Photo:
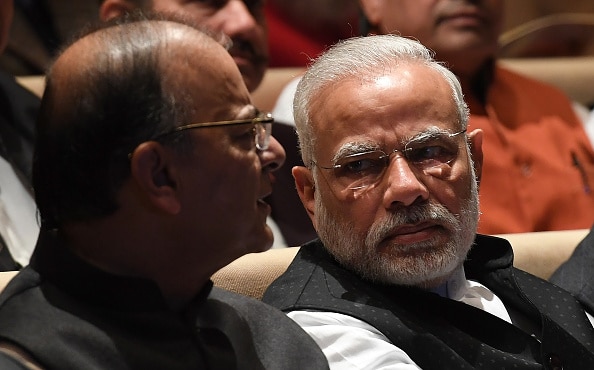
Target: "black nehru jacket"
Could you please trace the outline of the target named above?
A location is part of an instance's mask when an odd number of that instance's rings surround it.
[[[565,369],[594,369],[594,330],[577,301],[567,292],[543,280],[514,268],[512,249],[507,240],[478,235],[464,266],[467,278],[482,283],[502,300],[512,317],[519,317],[532,324],[521,327],[534,327],[535,331],[525,331],[478,308],[419,289],[396,286],[383,286],[362,280],[355,274],[343,268],[327,253],[318,239],[302,247],[285,274],[275,281],[264,295],[264,301],[284,311],[305,310],[331,311],[349,315],[362,320],[377,328],[395,345],[407,353],[417,365],[425,369],[528,369],[557,368],[560,364]]]
[[[43,229],[30,265],[20,271],[0,295],[0,341],[8,341],[25,350],[45,369],[73,370],[88,369],[104,370],[159,369],[175,370],[200,369],[328,369],[327,360],[315,342],[295,323],[281,312],[257,300],[208,286],[194,299],[182,313],[171,311],[155,283],[143,279],[111,275],[84,262],[66,248],[63,240],[52,233]]]

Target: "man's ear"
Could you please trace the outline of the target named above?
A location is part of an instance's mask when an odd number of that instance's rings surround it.
[[[474,168],[477,180],[480,185],[480,181],[482,173],[483,153],[482,149],[483,135],[483,131],[480,129],[476,129],[468,134],[468,138],[470,146],[470,150],[473,162],[474,162]]]
[[[296,166],[292,168],[292,174],[294,178],[297,191],[300,198],[315,228],[316,227],[315,212],[315,185],[311,171],[311,170],[303,166]]]
[[[144,197],[154,206],[162,211],[173,215],[179,213],[181,206],[178,194],[178,171],[174,165],[172,155],[160,144],[153,141],[141,143],[133,152],[130,159],[131,175],[133,179],[142,192]]]
[[[118,17],[122,16],[127,13],[129,13],[137,7],[128,0],[105,0],[100,7],[99,12],[99,17],[101,21],[106,21]]]
[[[368,30],[370,34],[376,34],[381,33],[378,26],[383,17],[382,14],[383,9],[381,5],[382,5],[383,0],[359,0],[363,14],[367,20],[369,24],[369,30]],[[391,1],[393,0],[386,0]]]

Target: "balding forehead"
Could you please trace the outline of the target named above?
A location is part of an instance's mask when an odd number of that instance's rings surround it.
[[[122,58],[128,58],[144,51],[161,53],[165,47],[169,53],[172,47],[191,45],[193,50],[200,49],[208,49],[212,47],[220,47],[224,40],[216,40],[210,35],[206,34],[202,31],[185,24],[167,20],[151,20],[149,21],[141,21],[117,25],[97,30],[84,36],[69,46],[55,62],[54,69],[59,70],[62,65],[66,65],[67,70],[73,68],[97,65],[97,59],[108,58],[115,62]]]
[[[199,68],[206,63],[213,63],[213,58],[231,58],[222,46],[208,35],[188,25],[167,20],[144,20],[102,28],[90,33],[71,44],[57,59],[48,72],[48,86],[59,101],[79,100],[96,90],[97,84],[113,83],[115,78],[125,81],[129,84],[142,84],[140,73],[151,73],[160,75],[161,83],[166,83],[165,74],[158,71],[171,71],[171,77],[176,69],[172,67],[190,63]],[[115,84],[125,89],[125,85]]]

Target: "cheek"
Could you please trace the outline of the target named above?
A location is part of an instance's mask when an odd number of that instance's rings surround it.
[[[204,158],[201,164],[202,171],[199,170],[198,176],[201,183],[205,184],[209,189],[209,193],[217,196],[219,198],[225,198],[225,203],[232,203],[234,197],[246,193],[253,194],[259,183],[260,163],[256,153],[252,151],[247,153],[244,149],[230,147],[228,151]],[[213,154],[217,149],[213,148]],[[230,145],[226,143],[224,145]]]
[[[455,168],[448,180],[440,180],[436,179],[427,183],[432,197],[438,202],[443,205],[454,214],[459,214],[462,209],[462,205],[467,203],[464,201],[467,200],[472,196],[472,182],[476,180],[474,179],[467,167],[461,166]]]
[[[384,27],[384,32],[392,33],[396,30],[404,36],[414,36],[415,38],[426,37],[430,34],[430,31],[433,27],[432,4],[434,0],[426,1],[418,0],[410,1],[406,1],[402,4],[395,4],[398,2],[391,0],[387,0],[386,3],[393,3],[393,5],[389,5],[388,9],[384,9],[385,18]]]
[[[261,163],[256,153],[252,153],[254,154],[246,157],[245,154],[230,160],[232,164],[228,169],[228,176],[227,180],[230,184],[230,186],[242,192],[247,196],[254,197],[254,194],[258,194],[258,189],[262,180],[262,170]]]
[[[327,187],[322,188],[318,187],[317,195],[331,217],[341,224],[346,225],[351,232],[355,235],[365,235],[375,220],[381,205],[381,198],[376,194],[369,194],[364,197],[355,197],[353,191],[347,191],[335,194]]]

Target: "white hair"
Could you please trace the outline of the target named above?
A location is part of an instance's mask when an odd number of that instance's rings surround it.
[[[461,86],[456,76],[448,69],[433,58],[433,53],[419,42],[396,35],[389,34],[349,38],[336,44],[316,59],[306,72],[298,84],[293,104],[294,114],[303,161],[307,167],[311,165],[315,141],[309,116],[309,112],[311,101],[320,90],[345,78],[351,77],[366,78],[377,73],[387,67],[393,67],[403,63],[417,63],[435,70],[445,78],[451,87],[453,99],[458,108],[460,129],[466,129],[469,113],[467,105],[464,101]]]

